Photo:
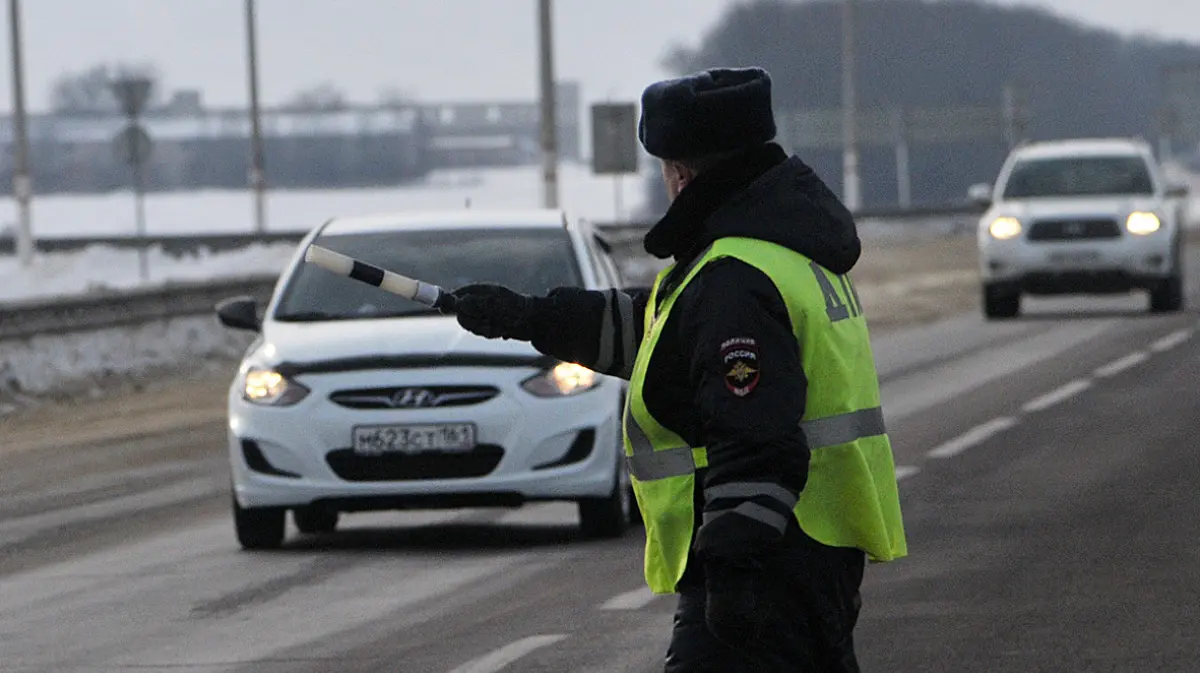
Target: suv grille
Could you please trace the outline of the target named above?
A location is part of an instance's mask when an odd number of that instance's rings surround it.
[[[410,386],[336,391],[330,395],[330,400],[336,404],[353,409],[408,409],[452,407],[474,405],[494,398],[500,392],[497,388],[489,386]]]
[[[1031,241],[1061,241],[1117,238],[1121,237],[1121,230],[1117,221],[1110,219],[1071,219],[1067,220],[1046,220],[1035,222],[1031,227],[1027,238]]]
[[[476,446],[471,452],[455,453],[441,453],[393,454],[369,456],[359,455],[351,449],[338,449],[327,454],[326,461],[337,476],[344,480],[354,482],[375,482],[465,478],[482,477],[492,472],[499,463],[504,453],[503,447],[484,444]]]

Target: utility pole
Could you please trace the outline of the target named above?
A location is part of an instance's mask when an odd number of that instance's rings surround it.
[[[255,5],[254,0],[245,0],[245,12],[250,116],[251,120],[251,156],[250,181],[254,196],[254,213],[255,231],[259,233],[265,232],[265,179],[264,156],[260,119],[257,56]]]
[[[24,93],[24,85],[19,0],[8,0],[9,13],[13,101],[14,160],[13,181],[14,197],[18,205],[19,221],[17,229],[16,247],[21,267],[29,267],[32,263],[34,248],[31,226],[31,209],[32,187],[29,166],[29,148]]]
[[[843,119],[843,200],[846,207],[852,212],[857,211],[861,206],[859,166],[859,152],[857,136],[856,57],[854,0],[842,0],[842,97]]]
[[[540,124],[542,167],[544,190],[543,202],[545,208],[554,209],[559,207],[556,104],[553,58],[553,48],[551,0],[538,0],[539,62],[540,99],[541,117]]]

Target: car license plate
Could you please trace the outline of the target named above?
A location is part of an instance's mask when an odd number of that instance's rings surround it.
[[[1097,263],[1101,260],[1099,252],[1093,251],[1063,251],[1061,252],[1050,253],[1048,258],[1051,263],[1076,266],[1081,265],[1088,265]]]
[[[353,448],[356,453],[366,455],[379,455],[393,453],[452,452],[466,452],[472,450],[475,445],[476,428],[473,424],[459,423],[453,424],[359,426],[353,429]]]

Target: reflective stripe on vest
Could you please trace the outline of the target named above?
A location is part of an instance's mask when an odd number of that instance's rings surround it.
[[[626,427],[633,454],[626,457],[629,473],[641,481],[650,481],[693,473],[698,468],[694,459],[695,452],[704,450],[685,446],[656,450],[632,416],[626,404]],[[882,408],[876,407],[830,417],[802,422],[801,428],[811,450],[851,443],[860,439],[882,435],[886,433]]]

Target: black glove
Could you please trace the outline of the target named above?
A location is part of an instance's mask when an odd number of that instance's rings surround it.
[[[491,339],[501,338],[525,341],[531,341],[535,335],[534,322],[536,303],[534,298],[495,284],[474,284],[460,287],[452,293],[455,298],[454,312],[460,325],[465,329],[477,335]]]

